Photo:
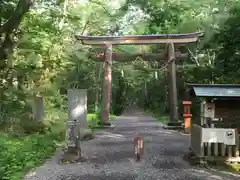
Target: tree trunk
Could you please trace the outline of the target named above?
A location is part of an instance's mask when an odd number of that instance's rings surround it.
[[[0,44],[0,69],[2,69],[6,68],[7,64],[7,62],[6,60],[9,54],[10,55],[12,53],[14,46],[14,42],[13,38],[15,30],[18,29],[19,26],[24,16],[29,10],[35,0],[19,0],[16,8],[11,17],[1,26],[0,27],[0,37],[2,40]]]

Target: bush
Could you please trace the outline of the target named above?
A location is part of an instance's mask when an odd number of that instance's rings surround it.
[[[60,109],[56,109],[46,106],[46,113],[44,122],[39,122],[29,118],[28,113],[13,119],[14,121],[7,126],[4,130],[2,134],[0,132],[0,180],[18,180],[29,170],[35,166],[41,164],[46,158],[51,156],[55,152],[57,147],[57,143],[65,139],[65,126],[66,113]]]
[[[57,146],[56,142],[61,141],[64,137],[59,133],[49,133],[43,134],[36,134],[17,139],[10,137],[6,135],[0,135],[0,180],[20,180],[23,174],[31,168],[43,162],[45,158],[51,156],[55,151]]]
[[[99,124],[101,118],[100,111],[94,114],[88,114],[87,117],[87,123],[89,128],[96,128],[101,127]],[[116,116],[114,115],[110,115],[110,120],[114,119]]]
[[[22,120],[21,122],[21,126],[23,130],[24,133],[27,134],[40,133],[44,133],[49,130],[50,132],[51,128],[51,127],[46,125],[45,123],[40,121],[31,120],[27,119],[29,120]]]

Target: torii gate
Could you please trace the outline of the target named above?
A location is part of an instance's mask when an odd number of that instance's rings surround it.
[[[106,55],[105,61],[106,65],[105,70],[105,78],[103,90],[102,106],[101,119],[103,125],[112,125],[109,121],[110,106],[111,98],[111,78],[113,54],[112,49],[112,45],[132,45],[155,44],[166,44],[164,55],[168,61],[168,73],[169,85],[168,83],[169,91],[169,107],[170,111],[169,120],[169,125],[173,126],[178,123],[178,109],[177,96],[176,73],[176,66],[175,62],[176,58],[176,54],[174,44],[183,44],[195,42],[204,34],[201,32],[194,32],[196,33],[178,34],[169,34],[147,35],[140,35],[118,36],[93,36],[79,35],[75,35],[76,39],[81,41],[84,45],[97,45],[106,46]]]

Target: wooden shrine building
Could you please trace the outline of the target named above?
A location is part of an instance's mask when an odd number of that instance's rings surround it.
[[[231,162],[240,163],[240,158],[239,154],[240,148],[239,138],[240,128],[240,84],[188,84],[189,88],[189,95],[192,100],[197,98],[200,106],[194,106],[197,107],[197,112],[193,115],[193,119],[191,127],[191,149],[194,154],[199,158],[203,158],[210,161],[218,161],[218,160]]]

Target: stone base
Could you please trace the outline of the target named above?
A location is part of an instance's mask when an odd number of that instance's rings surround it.
[[[111,126],[111,123],[109,122],[104,122],[100,121],[98,124],[98,125],[105,126]]]
[[[177,130],[182,130],[184,128],[182,122],[178,121],[180,122],[170,122],[165,126],[163,126],[164,129]]]
[[[168,122],[167,125],[170,126],[182,126],[183,122],[182,121],[178,121],[176,122]]]
[[[115,128],[116,126],[117,125],[112,125],[108,126],[104,125],[106,126],[102,125],[100,126],[94,126],[91,128],[96,129],[100,129],[105,128],[103,129],[108,128]]]
[[[113,125],[109,122],[100,122],[97,124],[101,127],[95,127],[98,128],[115,128],[116,126],[117,125]],[[94,128],[94,127],[93,126],[93,128]]]
[[[115,128],[117,126],[115,125],[112,125],[108,126],[102,126],[105,128]]]
[[[184,128],[181,126],[163,126],[163,129],[176,130],[182,130]]]
[[[187,134],[191,134],[191,128],[186,128],[185,130],[184,128],[184,133]]]
[[[82,156],[81,149],[79,149],[72,147],[68,147],[68,148],[63,154],[61,160],[60,158],[60,162],[61,164],[68,163],[75,163],[84,161],[86,159]]]
[[[87,140],[94,139],[95,136],[94,135],[93,131],[90,129],[84,129],[84,131],[82,135],[81,136],[81,140]]]

